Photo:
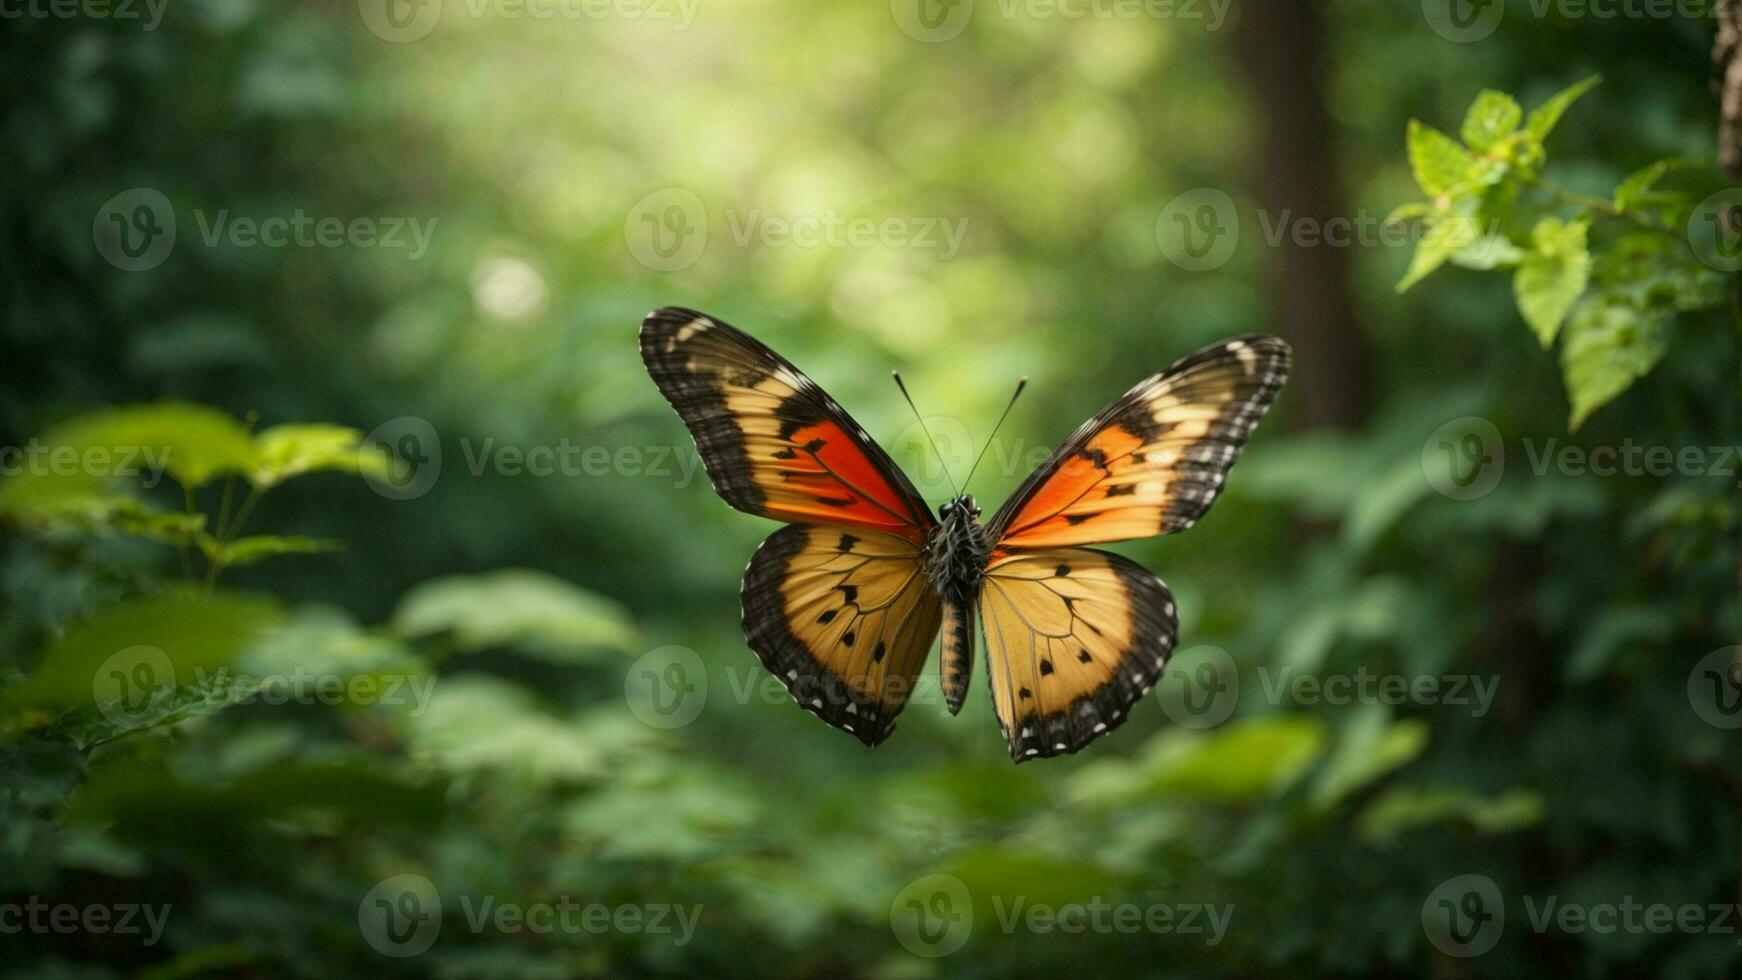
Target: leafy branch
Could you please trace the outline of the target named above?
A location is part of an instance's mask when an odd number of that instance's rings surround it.
[[[0,516],[39,533],[115,533],[174,545],[179,554],[183,578],[213,589],[222,571],[281,555],[335,551],[336,543],[302,536],[240,535],[263,495],[287,480],[313,472],[331,471],[373,476],[384,473],[385,459],[365,446],[357,429],[325,424],[285,424],[254,434],[251,419],[245,424],[208,407],[178,403],[160,403],[99,411],[72,419],[33,442],[34,461],[0,483]],[[165,475],[180,485],[182,511],[158,509],[146,494]],[[222,477],[215,514],[199,508],[199,491]],[[239,482],[249,486],[239,506],[233,506]],[[195,555],[204,563],[203,572],[196,572]]]
[[[1512,95],[1483,90],[1468,108],[1457,139],[1412,119],[1406,145],[1415,180],[1429,200],[1398,207],[1391,220],[1420,219],[1424,232],[1398,289],[1402,293],[1445,264],[1483,271],[1511,270],[1514,297],[1521,315],[1546,350],[1560,340],[1562,373],[1571,401],[1569,428],[1574,428],[1653,369],[1667,351],[1666,330],[1676,314],[1715,308],[1723,302],[1726,272],[1697,246],[1691,234],[1694,209],[1688,196],[1656,187],[1670,171],[1698,166],[1684,160],[1659,160],[1625,177],[1609,199],[1566,189],[1544,179],[1545,141],[1569,108],[1600,81],[1593,76],[1565,89],[1526,114]],[[1593,243],[1599,221],[1617,229]]]

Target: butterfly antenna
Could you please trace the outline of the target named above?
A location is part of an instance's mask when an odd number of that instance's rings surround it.
[[[949,471],[948,466],[930,433],[903,381],[898,371],[892,371],[892,377],[903,395],[913,413],[916,420],[932,448],[945,476],[956,496],[960,496],[960,492]]]
[[[990,447],[999,430],[1028,382],[1027,376],[1022,376],[1019,380],[1011,398],[995,425],[992,433],[971,467],[967,478],[963,481],[963,485],[967,486],[979,464]]]

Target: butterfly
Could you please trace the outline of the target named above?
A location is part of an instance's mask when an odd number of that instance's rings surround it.
[[[788,522],[757,547],[741,586],[743,628],[749,646],[801,706],[872,747],[889,737],[941,630],[941,686],[950,714],[959,712],[969,685],[977,622],[984,634],[988,680],[997,719],[1014,761],[1072,753],[1119,726],[1162,674],[1177,640],[1175,599],[1159,578],[1128,558],[1085,546],[1180,532],[1201,518],[1221,492],[1228,469],[1288,376],[1291,348],[1278,337],[1253,334],[1207,346],[1142,381],[1076,430],[985,524],[972,496],[960,494],[933,513],[912,483],[877,443],[822,389],[780,354],[716,317],[673,306],[649,313],[639,332],[640,354],[653,380],[689,429],[716,493],[738,511]]]

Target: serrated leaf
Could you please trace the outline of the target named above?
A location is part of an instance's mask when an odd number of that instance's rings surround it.
[[[1503,234],[1493,233],[1483,236],[1449,256],[1452,264],[1468,269],[1486,271],[1498,268],[1515,266],[1522,262],[1526,253]]]
[[[1395,288],[1399,294],[1406,291],[1442,265],[1458,252],[1480,240],[1480,225],[1473,216],[1461,214],[1446,215],[1432,224],[1417,243],[1408,269]]]
[[[1587,245],[1587,224],[1582,221],[1563,222],[1556,217],[1544,217],[1532,231],[1532,247],[1519,266],[1513,281],[1515,299],[1522,315],[1545,348],[1551,345],[1561,325],[1589,282],[1591,261]]]
[[[1343,731],[1337,745],[1313,785],[1311,797],[1317,808],[1326,809],[1417,758],[1428,745],[1429,728],[1419,719],[1390,720],[1386,709],[1375,706],[1360,710]]]
[[[604,648],[636,653],[641,648],[640,634],[626,610],[615,602],[537,570],[507,569],[478,575],[441,578],[416,587],[402,600],[392,622],[401,635],[415,637],[447,633],[463,651],[512,645],[564,661],[583,658],[586,652]]]
[[[1632,173],[1619,184],[1614,194],[1613,202],[1616,209],[1622,213],[1637,207],[1651,189],[1670,169],[1672,161],[1660,160]]]
[[[1516,131],[1523,118],[1523,110],[1513,97],[1505,93],[1492,90],[1481,91],[1469,107],[1460,131],[1463,141],[1470,147],[1478,151],[1487,151]]]
[[[1573,103],[1601,81],[1601,76],[1591,76],[1557,93],[1530,112],[1525,124],[1525,129],[1538,145],[1551,133],[1564,113]]]
[[[254,443],[247,430],[230,416],[208,407],[178,402],[163,402],[104,410],[73,418],[45,434],[39,442],[46,447],[67,447],[88,461],[92,454],[107,453],[116,469],[121,468],[123,458],[132,462],[132,467],[152,472],[164,469],[185,487],[198,487],[219,474],[246,472],[254,458]],[[87,463],[80,463],[85,470],[101,470]],[[125,475],[98,472],[97,476]]]
[[[362,451],[361,434],[357,429],[327,424],[291,424],[271,427],[255,438],[255,460],[247,476],[252,483],[264,489],[305,473],[324,471],[385,475],[385,461],[379,454]]]
[[[1568,427],[1575,430],[1590,414],[1625,391],[1638,379],[1651,371],[1668,349],[1663,334],[1671,315],[1667,312],[1647,311],[1609,297],[1595,297],[1578,308],[1567,323],[1562,353],[1562,372],[1572,405]]]
[[[245,645],[283,620],[278,606],[268,599],[225,593],[192,594],[177,592],[122,601],[73,626],[44,649],[28,682],[7,692],[7,703],[59,707],[99,707],[106,693],[121,698],[152,691],[175,689],[227,666]],[[157,651],[115,660],[122,651]]]
[[[1478,160],[1455,140],[1434,128],[1412,119],[1408,125],[1406,145],[1413,174],[1419,187],[1431,197],[1438,197],[1473,179],[1478,169]]]

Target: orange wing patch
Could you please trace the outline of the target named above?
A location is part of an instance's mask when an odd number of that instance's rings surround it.
[[[651,376],[691,431],[716,492],[731,505],[746,512],[792,522],[842,524],[884,530],[919,544],[934,521],[918,492],[883,451],[830,396],[780,355],[730,325],[690,310],[669,308],[650,313],[641,330],[640,349]]]
[[[990,534],[1001,550],[1113,542],[1175,532],[1191,526],[1211,507],[1247,438],[1286,379],[1291,355],[1286,343],[1275,337],[1251,335],[1204,348],[1140,384],[1087,423],[1038,468],[991,520]]]
[[[765,667],[781,680],[801,706],[873,747],[888,737],[910,694],[941,623],[941,602],[926,577],[920,548],[901,537],[849,526],[788,525],[769,537],[758,549],[746,572],[742,594],[745,634]]]
[[[1176,609],[1171,594],[1156,577],[1140,566],[1119,556],[1090,549],[1071,548],[1026,552],[992,560],[978,605],[987,641],[987,666],[996,714],[1015,761],[1071,753],[1120,725],[1161,674],[1177,639]]]

